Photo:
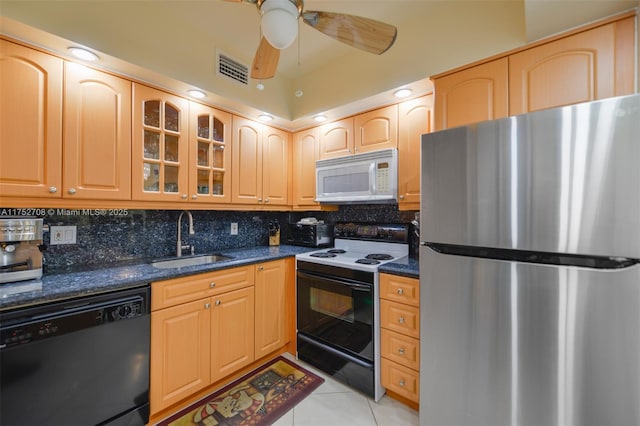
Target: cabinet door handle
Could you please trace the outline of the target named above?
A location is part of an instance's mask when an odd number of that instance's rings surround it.
[[[263,202],[262,198],[258,198],[258,202],[260,203]]]
[[[269,198],[265,199],[265,203],[269,203],[269,199],[267,199]]]
[[[264,265],[263,267],[262,265],[258,267],[259,272],[260,271],[264,270]]]
[[[404,293],[404,292],[403,288],[398,288],[397,290],[397,294],[399,295],[403,295]]]
[[[398,352],[400,355],[404,355],[405,354],[405,350],[404,348],[400,348],[399,347]]]
[[[74,188],[69,188],[68,190],[68,194],[73,195],[77,194],[76,193],[76,189]]]
[[[215,303],[216,307],[217,306],[221,304],[221,301],[220,300],[216,300]]]
[[[182,194],[181,197],[181,199],[186,200],[188,198],[187,194]]]
[[[195,194],[191,196],[191,199],[195,200],[199,197]]]
[[[402,387],[406,386],[405,385],[405,382],[402,378],[399,382],[399,386]]]
[[[57,187],[53,186],[51,186],[51,188],[50,186],[48,190],[50,194],[51,192],[52,194],[57,192]]]
[[[206,308],[204,309],[209,309],[211,305],[209,304],[211,303],[205,303],[204,307]]]
[[[216,285],[215,282],[211,282],[210,284],[210,288],[215,288]]]
[[[405,196],[404,195],[400,195],[399,198],[400,200],[404,200]]]
[[[404,316],[403,318],[402,316],[398,318],[398,322],[401,324],[404,324],[405,322]]]

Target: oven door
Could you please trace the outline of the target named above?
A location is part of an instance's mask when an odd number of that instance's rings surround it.
[[[339,277],[334,277],[298,270],[297,275],[297,320],[298,334],[304,338],[310,338],[320,343],[355,357],[372,362],[374,358],[373,326],[374,322],[374,311],[373,284]]]

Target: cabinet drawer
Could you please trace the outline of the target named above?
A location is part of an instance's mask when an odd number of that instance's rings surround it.
[[[412,337],[419,339],[419,308],[398,303],[386,300],[381,300],[381,327]]]
[[[418,279],[388,274],[380,274],[380,297],[385,299],[407,304],[418,307],[419,305],[419,281]]]
[[[419,373],[413,370],[383,358],[381,364],[381,373],[382,385],[387,389],[414,402],[419,402]]]
[[[219,294],[225,292],[242,288],[254,285],[254,274],[255,268],[253,264],[248,266],[228,269],[172,279],[164,281],[160,281],[152,283],[152,310],[160,309]]]
[[[419,340],[383,328],[381,331],[381,356],[415,370],[419,370]]]

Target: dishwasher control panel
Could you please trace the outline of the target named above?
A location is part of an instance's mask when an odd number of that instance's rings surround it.
[[[15,311],[0,315],[0,349],[9,348],[15,346],[92,328],[114,322],[131,319],[149,314],[149,302],[145,294],[137,294],[133,293],[116,297],[95,296]]]

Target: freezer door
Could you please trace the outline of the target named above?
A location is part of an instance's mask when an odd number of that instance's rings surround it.
[[[549,252],[559,252],[588,255],[640,258],[640,98],[640,94],[537,112],[424,135],[422,143],[422,174],[421,239],[430,242]]]
[[[469,425],[480,426],[518,425],[523,426],[624,426],[640,424],[640,265],[618,270],[595,270],[584,268],[532,264],[447,255],[421,247],[420,258],[421,304],[420,425],[425,426]]]

